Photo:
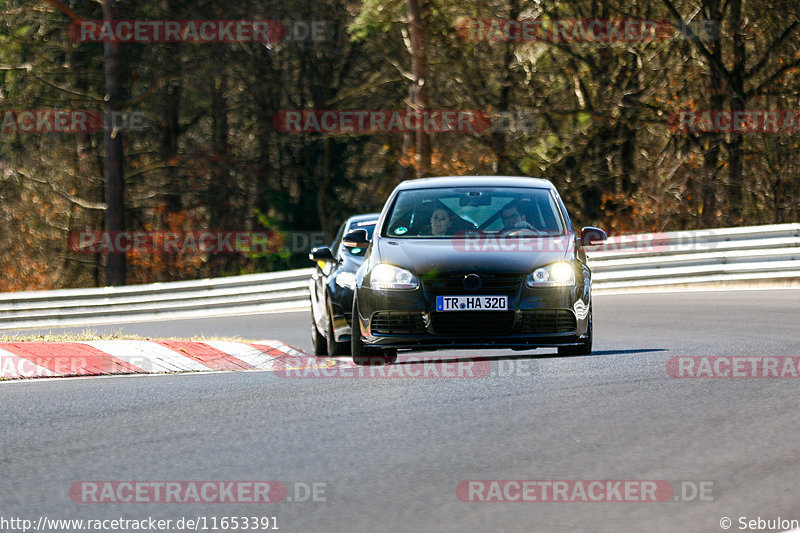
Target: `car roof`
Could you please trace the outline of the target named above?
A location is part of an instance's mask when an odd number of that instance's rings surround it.
[[[451,187],[474,186],[525,187],[530,187],[547,188],[555,191],[554,185],[548,180],[540,178],[507,176],[451,176],[445,177],[422,178],[404,181],[397,186],[397,190]]]
[[[368,214],[361,214],[352,216],[347,219],[346,223],[349,225],[360,222],[375,220],[379,219],[380,213],[370,213]]]

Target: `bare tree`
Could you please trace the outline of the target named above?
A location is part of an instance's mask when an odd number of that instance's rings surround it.
[[[428,21],[430,10],[429,0],[407,0],[407,8],[412,59],[412,74],[413,78],[410,90],[410,98],[412,107],[417,111],[427,110],[429,106],[428,96],[427,55],[427,45],[429,37]],[[417,171],[417,177],[429,176],[431,159],[431,144],[430,135],[421,127],[416,130],[416,150],[418,162]]]
[[[125,230],[125,200],[123,133],[112,128],[114,114],[120,110],[124,102],[122,70],[119,43],[109,40],[104,43],[106,86],[107,91],[105,145],[105,195],[107,207],[105,214],[105,231],[110,232],[119,232]],[[126,256],[122,253],[111,253],[107,255],[106,274],[106,285],[111,286],[125,285],[126,279]],[[118,19],[115,0],[103,0],[103,15],[105,21]]]

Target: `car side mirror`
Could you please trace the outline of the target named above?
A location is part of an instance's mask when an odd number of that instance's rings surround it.
[[[594,227],[584,227],[581,231],[581,236],[580,241],[583,246],[590,246],[598,244],[601,244],[607,240],[607,234],[602,230],[598,228]]]
[[[335,259],[331,250],[328,246],[320,246],[312,249],[309,255],[309,259],[315,262],[334,262]]]
[[[369,245],[369,240],[367,231],[363,229],[357,229],[350,232],[343,237],[342,242],[343,245],[348,248],[367,248]]]

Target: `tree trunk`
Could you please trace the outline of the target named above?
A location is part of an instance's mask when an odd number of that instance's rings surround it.
[[[497,160],[496,171],[498,175],[520,175],[522,172],[508,154],[507,132],[501,131],[494,131],[491,135],[491,143]],[[502,87],[500,93],[498,109],[507,112],[511,112],[511,91],[513,82],[511,72],[512,65],[515,59],[514,52],[515,42],[506,42],[505,47],[502,68]],[[519,0],[510,0],[510,7],[508,15],[508,20],[516,20],[520,14]]]
[[[745,42],[742,33],[741,0],[731,0],[730,5],[729,23],[733,36],[733,64],[730,74],[730,90],[731,96],[730,105],[731,117],[735,111],[744,111],[747,105],[747,101],[744,90],[745,72]],[[729,210],[729,224],[739,225],[742,221],[744,202],[743,159],[743,137],[742,133],[733,128],[728,146],[729,158],[729,192],[728,196]]]
[[[413,81],[410,93],[412,106],[418,111],[428,110],[427,77],[427,55],[426,48],[428,40],[428,20],[430,9],[429,0],[407,0],[407,11],[409,23],[409,32],[412,50],[412,71]],[[419,128],[416,133],[417,171],[417,177],[424,177],[430,175],[431,155],[431,143],[430,136],[423,128]]]
[[[113,123],[113,114],[120,111],[124,103],[123,92],[123,78],[119,43],[109,41],[104,43],[107,101],[105,119],[106,129],[104,133],[105,143],[105,195],[107,208],[105,215],[105,231],[110,232],[120,232],[125,230],[125,201],[123,131],[113,131],[109,126]],[[109,253],[106,258],[106,286],[117,286],[124,285],[126,281],[126,257],[124,253]],[[116,4],[115,0],[103,0],[103,20],[119,19],[115,12]]]
[[[213,160],[211,166],[211,181],[209,189],[209,197],[213,199],[213,206],[210,210],[210,230],[227,230],[240,229],[240,224],[231,225],[232,220],[236,219],[240,214],[233,209],[234,200],[233,196],[237,185],[232,182],[230,170],[230,152],[227,89],[228,83],[224,73],[212,80],[211,87],[212,148]],[[227,253],[212,257],[211,264],[211,272],[214,277],[223,275],[234,263],[233,257]]]
[[[701,207],[701,214],[700,218],[703,228],[710,228],[717,227],[720,223],[717,213],[718,208],[717,199],[719,194],[722,189],[719,182],[720,168],[719,162],[722,142],[724,134],[720,132],[711,132],[704,135],[704,172],[700,175]],[[715,63],[709,63],[709,84],[710,88],[709,109],[718,111],[723,109],[727,90],[727,75]],[[719,20],[722,16],[718,0],[706,0],[708,20]],[[708,44],[709,52],[715,57],[721,57],[722,49],[719,39],[712,39]]]

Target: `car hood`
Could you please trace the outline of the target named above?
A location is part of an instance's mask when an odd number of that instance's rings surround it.
[[[571,238],[567,236],[530,238],[509,238],[488,236],[462,239],[397,239],[385,238],[378,241],[378,254],[381,262],[408,269],[419,275],[435,272],[439,273],[473,271],[477,272],[488,271],[503,273],[525,273],[547,264],[561,260],[573,251]]]

